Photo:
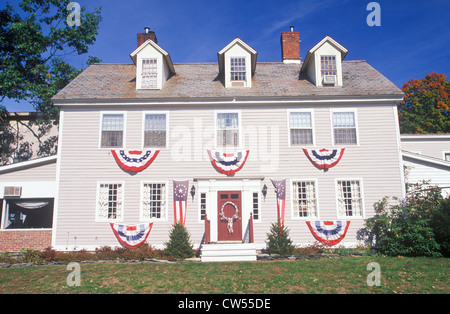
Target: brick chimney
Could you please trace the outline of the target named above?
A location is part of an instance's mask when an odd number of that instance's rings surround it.
[[[157,45],[157,39],[155,34],[156,33],[152,31],[151,32],[149,27],[145,27],[145,32],[143,33],[137,33],[137,47],[141,46],[143,43],[149,39],[156,43]]]
[[[300,32],[294,32],[294,26],[290,26],[290,32],[282,32],[281,37],[281,43],[282,61],[285,63],[300,63]]]

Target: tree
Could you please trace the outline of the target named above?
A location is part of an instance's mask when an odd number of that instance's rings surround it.
[[[37,111],[42,112],[44,117],[51,119],[57,117],[57,111],[50,99],[82,71],[74,67],[63,60],[63,56],[76,53],[80,55],[87,53],[88,49],[95,41],[101,17],[99,7],[92,12],[87,12],[85,7],[80,8],[80,26],[69,26],[66,20],[70,12],[66,10],[70,0],[23,0],[15,7],[7,2],[5,8],[0,9],[0,112],[4,113],[6,109],[2,103],[7,98],[19,101],[25,100],[34,106]],[[94,62],[99,60],[90,58]]]
[[[278,220],[278,222],[273,222],[270,229],[270,233],[267,234],[268,239],[267,244],[267,252],[270,254],[274,254],[289,255],[293,253],[295,249],[292,241],[289,236],[289,229],[286,227]]]
[[[185,227],[181,223],[177,222],[173,227],[170,232],[169,237],[169,241],[165,243],[166,247],[165,254],[169,256],[174,256],[172,257],[182,259],[189,258],[194,256],[194,251],[193,251],[189,233]]]
[[[450,92],[450,84],[446,79],[446,74],[429,73],[422,79],[412,79],[404,84],[402,90],[405,94],[404,100],[400,104],[398,108],[399,112],[399,120],[401,133],[450,133],[450,102],[449,98]]]

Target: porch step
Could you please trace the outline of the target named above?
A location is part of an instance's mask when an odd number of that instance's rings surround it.
[[[252,243],[219,243],[215,244],[206,244],[202,246],[201,251],[201,262],[214,262],[237,261],[256,261],[257,259],[256,246]]]

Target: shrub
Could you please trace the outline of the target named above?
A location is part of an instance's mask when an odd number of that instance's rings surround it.
[[[440,251],[442,255],[446,257],[450,257],[450,198],[447,198],[440,203],[437,211],[433,214],[431,223],[434,233],[436,242],[440,245]]]
[[[366,220],[365,224],[372,236],[376,251],[382,254],[393,256],[399,255],[410,256],[441,256],[440,247],[436,240],[432,224],[433,217],[438,211],[442,196],[439,188],[430,186],[424,182],[413,186],[403,201],[393,198],[386,197],[374,204],[376,215]]]
[[[289,236],[289,232],[288,228],[283,225],[279,222],[272,223],[270,231],[267,235],[268,236],[267,247],[267,253],[271,254],[292,255],[294,251],[295,247],[293,246],[292,241]]]
[[[173,226],[170,232],[169,237],[169,241],[165,243],[166,247],[165,253],[167,257],[172,257],[178,259],[182,259],[189,258],[194,256],[194,252],[190,240],[190,236],[186,228],[178,222],[177,224]]]

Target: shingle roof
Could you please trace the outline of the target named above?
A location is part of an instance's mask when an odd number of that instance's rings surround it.
[[[219,74],[217,63],[204,63],[174,64],[176,74],[168,79],[161,90],[135,90],[136,68],[134,64],[99,64],[91,65],[61,91],[53,97],[53,101],[64,100],[78,100],[149,99],[198,99],[230,97],[255,98],[290,97],[337,96],[404,95],[401,91],[389,80],[364,61],[343,61],[342,65],[343,73],[343,87],[316,87],[307,77],[299,76],[301,64],[270,63],[258,62],[251,88],[240,88],[226,89]]]

